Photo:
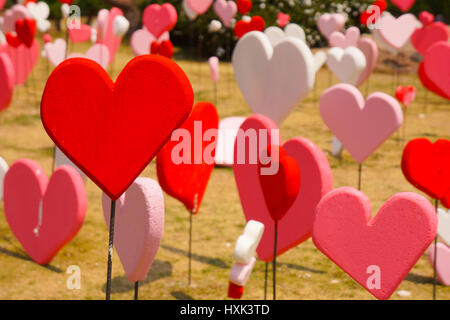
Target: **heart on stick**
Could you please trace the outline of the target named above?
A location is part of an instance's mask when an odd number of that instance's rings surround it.
[[[245,15],[246,14],[251,10],[252,6],[253,5],[251,0],[237,0],[237,4],[238,10],[241,15]]]
[[[6,173],[4,184],[4,209],[6,219],[12,231],[32,260],[39,264],[46,265],[51,261],[61,248],[65,246],[77,234],[83,223],[87,207],[87,197],[83,182],[77,172],[72,167],[63,166],[55,170],[49,181],[44,171],[34,160],[22,159],[15,162]]]
[[[422,24],[422,25],[427,26],[433,23],[435,18],[433,14],[429,12],[425,11],[422,11],[419,15],[419,19]]]
[[[155,38],[159,38],[163,33],[171,30],[176,25],[178,16],[176,9],[172,5],[168,3],[164,3],[163,5],[156,4],[152,4],[146,7],[142,15],[143,24],[146,28]]]
[[[450,44],[447,42],[438,42],[428,49],[423,62],[424,64],[424,70],[427,77],[446,97],[450,97],[450,78],[448,75],[450,71]]]
[[[442,243],[438,242],[436,250],[437,251],[436,272],[437,279],[445,286],[450,286],[450,248]],[[430,247],[428,251],[428,255],[429,261],[431,266],[434,267],[435,263],[434,250],[435,252],[435,244],[433,243]]]
[[[286,14],[282,12],[279,12],[277,16],[277,20],[276,21],[278,26],[281,28],[285,27],[290,21],[291,18],[289,14]]]
[[[450,94],[448,97],[435,83],[430,80],[425,72],[424,65],[423,61],[419,64],[418,71],[418,75],[421,82],[424,87],[428,90],[446,99],[450,99]]]
[[[440,22],[436,22],[425,25],[421,28],[415,30],[411,37],[411,42],[415,49],[424,57],[427,53],[428,49],[434,45],[434,44],[442,41],[447,42],[450,35],[447,27],[444,23]]]
[[[209,8],[212,4],[213,0],[187,0],[187,4],[190,8],[193,11],[197,14],[200,15],[204,14]]]
[[[398,101],[399,101],[406,107],[408,107],[415,99],[417,92],[415,87],[413,86],[398,86],[396,90],[395,95]]]
[[[250,21],[241,20],[236,23],[234,29],[234,33],[236,37],[241,38],[246,34],[253,31],[258,31],[263,32],[265,28],[265,21],[262,17],[258,16],[253,16]]]
[[[36,24],[35,20],[31,19],[25,19],[21,20],[17,20],[15,24],[15,27],[17,35],[18,36],[22,43],[24,43],[26,47],[30,48],[33,44],[34,38],[36,31]]]
[[[408,42],[410,38],[416,29],[418,23],[416,17],[412,14],[404,14],[397,18],[389,14],[383,14],[379,21],[380,27],[377,31],[380,36],[386,43],[388,45],[396,50],[401,50]]]
[[[358,81],[367,64],[365,57],[361,50],[355,47],[349,47],[345,49],[338,47],[334,47],[329,49],[327,55],[327,65],[330,70],[341,82],[350,84],[355,86]]]
[[[165,57],[171,59],[173,55],[174,51],[173,45],[171,41],[169,40],[165,40],[160,43],[157,42],[159,41],[153,41],[150,48],[150,54],[157,54]]]
[[[216,0],[214,4],[214,10],[215,12],[222,22],[226,27],[230,27],[232,19],[236,16],[237,10],[237,6],[235,2],[234,1],[220,0]]]
[[[336,13],[331,14],[327,13],[320,16],[317,22],[318,29],[325,38],[329,39],[329,38],[333,32],[340,31],[344,27],[346,20],[345,16],[341,14],[337,13]]]
[[[309,48],[303,41],[289,37],[281,41],[273,48],[269,40],[262,32],[251,32],[238,41],[233,53],[232,62],[236,80],[242,93],[253,112],[267,116],[277,123],[281,123],[299,102],[304,99],[313,88],[315,76],[314,58]]]
[[[360,39],[360,32],[358,28],[356,27],[350,27],[350,28],[346,30],[345,35],[341,32],[337,31],[333,32],[330,36],[329,41],[331,47],[339,47],[343,49],[345,49],[349,47],[357,47],[358,43]]]
[[[293,23],[287,24],[284,29],[284,30],[274,26],[268,27],[268,28],[264,30],[264,33],[268,38],[272,45],[273,46],[275,47],[279,42],[283,40],[287,37],[293,37],[305,42],[305,35],[304,31],[299,25]]]
[[[251,115],[242,125],[238,133],[235,144],[233,170],[243,211],[247,221],[255,220],[265,224],[265,230],[257,250],[258,257],[262,260],[267,262],[273,260],[274,250],[274,225],[272,217],[267,207],[260,181],[260,170],[257,159],[261,153],[268,145],[281,144],[278,127],[271,119],[259,114]],[[278,223],[278,235],[277,256],[307,240],[311,235],[316,206],[322,197],[333,188],[332,173],[327,158],[318,146],[306,138],[298,137],[290,140],[282,145],[288,156],[294,158],[301,170],[301,187],[295,201],[284,217]],[[249,140],[244,138],[246,134],[255,137]]]
[[[13,63],[9,57],[6,53],[0,53],[0,111],[4,110],[9,106],[13,96],[15,81],[15,75]]]
[[[370,95],[366,101],[358,89],[352,85],[344,84],[339,84],[330,88],[323,93],[319,101],[321,115],[324,122],[327,126],[337,138],[350,153],[356,162],[361,163],[366,159],[386,140],[400,127],[403,121],[403,115],[401,107],[395,98],[381,92],[376,92]]]
[[[168,141],[158,154],[157,159],[157,173],[159,182],[164,191],[184,204],[187,210],[194,214],[198,213],[200,207],[212,172],[214,168],[214,158],[217,141],[217,134],[219,119],[215,106],[208,102],[199,102],[194,107],[191,114],[181,126],[174,132],[170,141]]]
[[[46,54],[46,57],[50,63],[54,66],[56,66],[65,60],[66,50],[67,45],[65,40],[60,38],[58,38],[53,42],[49,42],[44,44],[44,50]]]
[[[438,235],[447,246],[450,246],[450,210],[447,211],[439,207],[438,212],[438,232],[437,230]]]
[[[162,190],[155,180],[148,178],[137,178],[120,198],[116,200],[116,208],[114,245],[116,249],[127,278],[131,282],[144,281],[151,267],[157,252],[159,248],[164,228],[164,200]],[[109,230],[110,220],[111,200],[103,193],[102,200],[103,214]]]
[[[325,195],[317,206],[313,229],[313,241],[317,248],[373,295],[378,299],[388,299],[420,258],[433,240],[436,235],[437,219],[434,209],[430,202],[422,196],[414,193],[399,193],[391,197],[380,209],[376,216],[372,218],[371,208],[369,199],[361,192],[349,187],[343,187],[332,191]]]
[[[135,57],[128,63],[114,82],[100,65],[90,60],[82,58],[75,58],[64,61],[51,74],[46,85],[41,103],[41,118],[45,129],[58,148],[113,200],[117,199],[132,183],[158,152],[170,137],[172,131],[179,127],[189,115],[193,104],[193,90],[187,77],[180,67],[169,59],[153,55]]]
[[[209,63],[211,77],[213,82],[216,83],[219,79],[219,58],[215,56],[208,58],[208,65]]]

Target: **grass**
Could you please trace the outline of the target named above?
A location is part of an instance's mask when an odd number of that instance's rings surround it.
[[[231,168],[216,168],[213,173],[199,214],[194,217],[193,236],[193,285],[187,286],[188,213],[180,203],[166,195],[165,229],[162,244],[148,278],[140,287],[140,299],[222,299],[226,297],[234,243],[243,230],[245,223]],[[11,232],[3,213],[3,204],[0,205],[0,299],[104,299],[108,235],[101,208],[101,192],[90,180],[87,184],[88,210],[83,227],[73,241],[61,250],[49,266],[41,266],[31,261]],[[44,131],[39,116],[39,100],[49,71],[46,61],[41,58],[28,84],[16,88],[11,106],[0,114],[0,155],[10,164],[21,158],[30,158],[38,162],[49,175],[51,171],[53,144]],[[309,240],[279,257],[277,294],[279,299],[372,299],[374,298],[314,247],[313,242]],[[408,191],[418,192],[405,180],[399,167],[402,149],[398,134],[394,134],[380,149],[364,163],[362,191],[370,198],[374,215],[384,202],[397,192]],[[424,104],[425,93],[415,74],[403,74],[400,79],[400,84],[416,86],[419,90],[417,99],[409,108],[407,115],[407,139],[424,136],[434,140],[438,138],[449,138],[450,107],[448,102],[430,93],[426,108]],[[337,81],[324,67],[318,74],[315,90],[298,106],[282,125],[281,132],[284,141],[298,135],[313,141],[328,154],[331,147],[331,134],[322,121],[318,109],[317,100],[321,92]],[[221,118],[236,115],[251,115],[250,111],[235,82],[230,64],[221,63],[221,79],[218,84],[219,96],[218,111]],[[424,255],[397,289],[411,291],[411,296],[405,299],[432,299],[432,269]],[[177,59],[178,64],[188,73],[198,100],[213,100],[214,94],[207,64]],[[357,186],[358,166],[345,151],[341,162],[328,155],[334,178],[334,187]],[[133,285],[126,280],[118,256],[114,253],[113,266],[112,299],[133,299]],[[258,261],[245,290],[244,299],[262,299],[264,284],[264,263]],[[380,62],[380,67],[370,80],[369,92],[380,91],[393,94],[392,78]],[[81,290],[68,290],[65,285],[69,275],[65,272],[70,265],[78,265],[81,269]],[[131,57],[131,49],[124,44],[118,52],[113,73],[114,78]],[[450,299],[450,287],[438,286],[438,299]],[[141,175],[156,179],[155,166],[152,162]],[[71,46],[71,52],[88,50],[86,45]],[[394,293],[391,299],[403,299]],[[362,93],[367,90],[363,84]]]

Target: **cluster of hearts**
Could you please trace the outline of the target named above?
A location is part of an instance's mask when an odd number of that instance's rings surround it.
[[[272,134],[293,109],[313,88],[316,73],[325,62],[342,82],[326,90],[320,98],[320,113],[325,124],[359,165],[367,158],[403,124],[403,111],[396,99],[382,92],[373,93],[365,100],[357,87],[366,81],[375,67],[378,51],[376,43],[368,38],[361,38],[358,29],[353,27],[341,34],[346,18],[339,14],[324,14],[318,20],[318,28],[329,40],[331,50],[314,56],[304,41],[305,36],[301,26],[289,23],[289,15],[279,15],[278,24],[286,28],[268,27],[261,18],[255,17],[234,23],[235,34],[240,38],[233,53],[232,61],[237,83],[254,114],[247,118],[235,117],[219,120],[215,106],[207,101],[194,105],[194,95],[190,82],[181,68],[168,57],[173,50],[168,33],[177,22],[177,11],[169,4],[151,4],[143,12],[144,27],[133,34],[131,43],[136,57],[129,62],[114,83],[104,69],[112,60],[129,26],[120,9],[100,10],[95,31],[89,25],[67,30],[71,42],[87,41],[93,37],[96,43],[86,54],[67,59],[67,45],[61,38],[53,42],[46,35],[45,56],[56,65],[47,82],[41,101],[41,119],[46,131],[55,144],[56,169],[49,180],[38,163],[28,159],[20,159],[9,167],[4,161],[0,161],[0,175],[5,216],[16,237],[33,260],[40,264],[48,264],[61,248],[77,234],[83,223],[87,207],[85,185],[87,176],[104,192],[102,200],[105,220],[110,227],[110,209],[116,208],[114,244],[128,279],[133,282],[144,281],[159,247],[164,227],[164,202],[161,188],[184,204],[192,216],[199,211],[214,163],[174,164],[172,154],[178,143],[169,139],[177,129],[188,130],[194,138],[195,122],[201,121],[203,133],[210,129],[233,129],[232,139],[219,138],[212,141],[203,141],[202,148],[191,152],[192,157],[212,146],[215,150],[216,164],[232,166],[243,210],[248,223],[234,250],[235,265],[230,274],[229,297],[240,298],[255,263],[255,252],[261,260],[268,262],[311,237],[316,247],[377,298],[388,299],[427,248],[438,278],[444,285],[450,285],[450,241],[449,214],[443,210],[436,214],[439,200],[444,207],[450,208],[450,141],[442,139],[433,143],[424,138],[411,140],[405,147],[401,161],[401,168],[407,180],[436,201],[434,206],[423,196],[413,193],[399,193],[390,198],[372,220],[368,197],[350,186],[333,190],[332,172],[325,154],[310,140],[298,136],[282,144],[281,138]],[[374,18],[381,28],[373,30],[375,37],[395,54],[410,41],[424,57],[419,73],[425,87],[446,99],[450,98],[450,84],[447,72],[450,50],[446,25],[434,22],[431,14],[421,13],[420,22],[410,13],[396,18],[386,12]],[[39,46],[34,38],[36,23],[44,27],[47,15],[39,4],[28,1],[27,6],[16,5],[4,13],[2,25],[7,41],[0,56],[2,77],[1,110],[9,105],[14,85],[23,83],[37,59]],[[278,172],[273,175],[261,175],[262,163],[238,163],[235,158],[240,151],[249,154],[254,148],[248,143],[238,150],[237,138],[249,130],[266,130],[265,144],[256,136],[257,156],[277,154]],[[214,8],[225,26],[230,26],[238,8],[245,15],[251,8],[251,2],[216,0]],[[208,10],[213,1],[185,0],[184,9],[192,19]],[[138,176],[156,156],[158,181]],[[382,282],[373,286],[367,280],[368,266],[377,266],[382,272]],[[400,92],[399,98],[405,106],[415,98]],[[408,10],[413,1],[397,1],[401,10]],[[384,10],[383,1],[376,1],[375,5]],[[443,241],[431,244],[438,234]]]

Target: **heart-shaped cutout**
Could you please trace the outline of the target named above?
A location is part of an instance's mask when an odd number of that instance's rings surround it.
[[[391,0],[391,2],[401,10],[404,12],[410,11],[408,10],[414,5],[415,1],[416,0]]]
[[[32,19],[23,19],[21,20],[17,20],[15,24],[15,28],[17,35],[21,41],[21,42],[25,44],[26,47],[30,48],[33,44],[34,38],[36,31],[36,21]]]
[[[68,31],[71,42],[76,43],[90,41],[91,35],[91,28],[90,26],[85,24],[81,24],[79,28],[69,28]]]
[[[338,47],[334,47],[328,50],[327,57],[327,65],[330,70],[341,82],[350,84],[354,85],[358,82],[359,78],[366,67],[367,63],[364,54],[358,48],[354,47],[350,47],[343,49]]]
[[[16,48],[7,45],[5,49],[13,64],[15,76],[15,81],[16,85],[24,84],[27,78],[36,64],[39,58],[40,50],[39,42],[35,39],[30,49],[23,44],[20,45]]]
[[[241,15],[245,15],[246,14],[251,10],[252,6],[253,5],[251,0],[237,0],[237,4],[238,10]]]
[[[331,47],[339,47],[343,49],[345,49],[349,47],[356,47],[358,44],[359,39],[360,41],[360,32],[358,28],[356,27],[351,27],[346,30],[345,34],[341,32],[337,31],[333,32],[330,36],[329,41]]]
[[[200,15],[204,14],[209,8],[212,4],[213,0],[187,0],[187,3],[188,5],[191,9],[193,11],[197,14]]]
[[[234,29],[234,33],[236,37],[241,38],[248,33],[254,31],[258,31],[263,32],[266,24],[264,19],[262,17],[258,16],[253,16],[250,21],[246,21],[242,20],[236,22]]]
[[[44,49],[46,56],[46,57],[50,63],[54,66],[58,66],[61,62],[65,60],[66,50],[66,46],[67,48],[66,41],[63,39],[59,38],[52,42],[48,42],[44,44]]]
[[[214,10],[222,22],[227,28],[231,26],[231,22],[234,18],[236,15],[238,9],[236,4],[234,1],[220,0],[216,0],[214,4]]]
[[[326,13],[322,15],[318,18],[317,24],[318,28],[321,33],[325,38],[329,39],[329,38],[333,32],[340,31],[344,26],[346,21],[346,17],[343,15],[338,13],[328,14],[330,13]]]
[[[363,38],[359,40],[357,47],[364,54],[366,61],[366,66],[363,71],[362,71],[356,84],[357,86],[361,86],[369,77],[375,69],[377,62],[379,53],[377,44],[371,39],[367,38]]]
[[[411,37],[411,42],[415,49],[424,57],[427,53],[428,49],[434,45],[434,44],[442,41],[447,42],[450,35],[447,27],[444,23],[440,22],[436,22],[424,26],[415,30]]]
[[[156,4],[152,4],[146,7],[142,15],[143,24],[146,28],[155,38],[159,38],[163,33],[171,30],[176,25],[178,17],[176,9],[169,3],[166,3],[162,5]]]
[[[413,14],[404,14],[397,18],[389,14],[385,14],[380,18],[379,23],[380,26],[377,30],[377,32],[380,36],[388,45],[396,50],[400,50],[407,44],[415,30],[417,28],[418,22],[416,18]]]
[[[409,106],[415,99],[417,92],[415,87],[413,86],[398,86],[395,93],[397,100],[401,102],[405,107]]]
[[[13,96],[15,81],[15,76],[13,64],[9,56],[5,53],[0,53],[0,111],[5,109],[9,106]]]
[[[292,23],[289,24],[284,27],[284,30],[274,26],[268,27],[268,28],[264,30],[264,33],[268,38],[272,45],[273,46],[275,47],[276,45],[287,37],[293,37],[298,39],[302,41],[305,41],[305,35],[304,31],[299,25]]]
[[[437,279],[445,286],[450,286],[450,248],[442,243],[438,242],[436,250],[437,251],[436,272]],[[428,251],[428,255],[429,261],[432,267],[434,267],[434,257],[435,245],[432,243]]]

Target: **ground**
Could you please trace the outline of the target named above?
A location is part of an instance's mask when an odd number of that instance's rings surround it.
[[[194,217],[193,234],[193,283],[189,288],[187,282],[188,214],[183,205],[166,195],[165,229],[162,244],[147,280],[140,285],[140,299],[222,299],[226,297],[234,243],[244,228],[245,222],[232,171],[228,168],[216,168],[213,173],[199,214]],[[9,228],[0,203],[0,299],[105,299],[108,234],[101,208],[101,193],[94,183],[87,181],[88,210],[83,227],[73,241],[63,248],[48,266],[40,266],[30,260]],[[278,299],[374,299],[370,294],[315,248],[312,241],[308,241],[278,257],[277,293]],[[26,85],[17,87],[10,108],[0,114],[0,155],[10,164],[21,158],[29,158],[38,162],[49,175],[51,171],[53,144],[42,127],[39,112],[40,97],[50,70],[45,60],[41,59]],[[385,201],[396,193],[406,191],[418,192],[405,180],[400,169],[402,143],[397,132],[364,163],[362,177],[362,191],[370,198],[374,215]],[[408,140],[417,137],[426,137],[432,140],[440,138],[450,139],[448,125],[450,118],[450,106],[447,101],[430,93],[426,95],[415,73],[401,75],[399,82],[404,85],[415,85],[419,91],[416,101],[409,107],[406,116],[406,136]],[[331,134],[321,120],[317,102],[321,92],[337,81],[324,67],[318,74],[315,89],[294,111],[281,126],[281,133],[284,140],[297,136],[302,136],[314,141],[327,155],[331,147]],[[229,116],[246,116],[252,114],[234,80],[231,64],[221,63],[221,79],[218,84],[218,111],[221,118]],[[398,288],[391,299],[432,299],[432,269],[425,254]],[[188,75],[194,88],[196,101],[214,100],[214,93],[207,63],[191,62],[178,56],[177,61]],[[334,187],[349,186],[357,187],[358,166],[345,151],[341,162],[328,155],[334,178]],[[113,265],[112,299],[132,299],[134,286],[125,277],[118,256],[114,252]],[[362,93],[378,91],[394,94],[392,71],[384,65],[385,59],[381,57],[380,66],[370,80],[370,86],[362,85]],[[264,262],[258,261],[244,292],[245,299],[262,299],[264,290]],[[78,265],[81,270],[81,290],[67,290],[66,283],[69,276],[66,271],[70,265]],[[131,48],[125,43],[119,50],[112,72],[114,78],[131,57]],[[438,299],[450,299],[450,288],[438,285]],[[152,162],[141,176],[156,178],[155,166]],[[71,52],[87,50],[85,45],[71,46]],[[408,297],[398,296],[398,290],[407,290],[412,294]]]

